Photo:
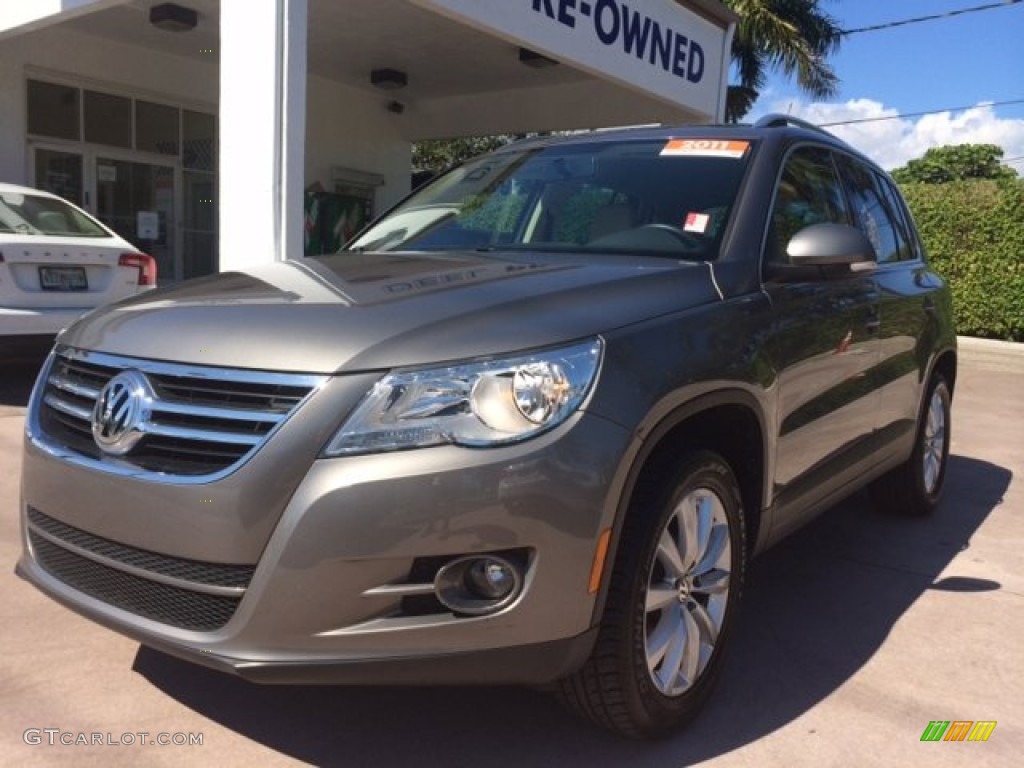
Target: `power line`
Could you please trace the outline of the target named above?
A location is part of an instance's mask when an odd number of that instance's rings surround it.
[[[845,120],[818,124],[821,128],[863,123],[883,121],[905,118],[925,116],[947,112],[953,112],[979,108],[1024,104],[1024,98],[1008,100],[989,102],[964,106],[930,110],[892,115]]]
[[[848,30],[840,30],[841,34],[845,36],[866,32],[877,31],[934,20],[949,18],[966,14],[991,10],[1019,3],[1023,0],[1002,0],[1002,2],[997,2],[925,16],[889,22]]]

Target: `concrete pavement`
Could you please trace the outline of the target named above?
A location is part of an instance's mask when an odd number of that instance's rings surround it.
[[[972,370],[1000,371],[1024,373],[1024,343],[1011,343],[995,340],[967,337],[958,337],[958,350],[960,363],[962,367]]]
[[[0,383],[0,695],[0,766],[184,765],[279,766],[309,764],[349,766],[624,766],[648,768],[699,764],[725,768],[753,766],[1018,766],[1024,741],[1024,482],[1024,359],[967,343],[954,403],[954,433],[947,495],[936,516],[923,520],[894,519],[875,513],[864,495],[848,500],[755,562],[732,652],[718,690],[705,713],[687,730],[656,744],[619,741],[569,716],[540,692],[512,689],[259,687],[151,652],[58,606],[12,575],[18,551],[17,482],[24,396],[29,386],[4,370]],[[125,733],[202,733],[202,746],[69,746],[23,743],[29,728],[109,735],[117,741]],[[922,743],[919,738],[931,720],[997,720],[997,726],[986,743]]]

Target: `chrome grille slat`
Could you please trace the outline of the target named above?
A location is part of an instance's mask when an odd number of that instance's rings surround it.
[[[303,398],[292,395],[275,393],[271,394],[259,394],[248,391],[236,390],[214,390],[199,386],[188,387],[170,386],[158,380],[156,383],[159,390],[173,397],[178,397],[184,402],[197,405],[203,402],[230,403],[236,403],[241,406],[256,407],[260,405],[259,400],[270,399],[271,404],[276,403],[276,407],[272,408],[273,412],[285,413]]]
[[[73,381],[66,377],[62,376],[51,377],[50,381],[56,388],[77,396],[94,400],[99,396],[100,389],[95,387],[89,386]]]
[[[327,379],[323,376],[229,369],[160,362],[61,348],[54,355],[39,408],[39,425],[44,437],[64,451],[70,451],[103,471],[124,472],[126,466],[170,480],[193,481],[232,470],[252,455],[306,398]],[[125,370],[142,371],[151,386],[153,396],[139,430],[144,436],[128,454],[113,458],[105,456],[93,442],[91,424],[93,407],[107,381]]]
[[[235,409],[162,401],[154,408],[155,412],[162,413],[185,414],[190,416],[217,419],[265,422],[271,424],[275,424],[281,421],[285,414],[268,413],[252,410]]]
[[[263,435],[251,435],[239,434],[223,431],[183,428],[151,422],[147,425],[146,433],[152,435],[205,442],[215,442],[228,444],[254,446],[263,441]]]
[[[62,399],[51,393],[47,393],[43,400],[46,404],[63,413],[77,418],[83,421],[88,421],[91,416],[91,409],[77,406]]]

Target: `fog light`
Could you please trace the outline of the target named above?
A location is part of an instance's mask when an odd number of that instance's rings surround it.
[[[483,615],[495,612],[511,604],[521,594],[523,583],[522,569],[518,564],[497,555],[480,555],[463,557],[450,561],[437,572],[434,584],[436,597],[443,605],[457,614],[474,615]]]
[[[464,573],[464,580],[467,588],[481,598],[489,600],[498,600],[508,595],[515,588],[516,578],[512,566],[505,561],[494,558],[481,558],[472,561]]]

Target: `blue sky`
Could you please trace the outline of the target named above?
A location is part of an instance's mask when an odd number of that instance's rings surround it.
[[[1003,147],[1006,160],[1024,157],[1024,2],[1004,3],[992,9],[844,37],[839,52],[828,59],[841,81],[839,93],[827,103],[812,103],[783,76],[773,76],[750,115],[751,119],[770,111],[788,111],[817,123],[897,115],[1014,100],[1022,103],[831,128],[887,167],[895,167],[937,145],[970,142],[996,143]],[[997,0],[821,0],[820,6],[846,30],[985,5]],[[1024,173],[1024,162],[1012,162],[1014,169]]]

